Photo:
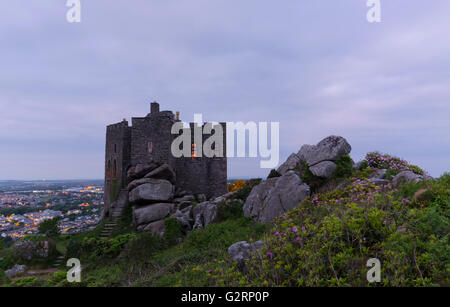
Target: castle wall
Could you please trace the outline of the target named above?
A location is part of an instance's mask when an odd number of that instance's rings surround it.
[[[223,157],[218,157],[212,158],[206,157],[188,158],[184,157],[176,159],[177,188],[195,194],[205,194],[208,199],[225,194],[227,191],[227,172],[226,149],[226,123],[221,123],[223,130],[224,136],[223,153]],[[195,143],[193,134],[194,124],[191,122],[191,144]],[[202,137],[203,143],[212,135],[205,133]]]
[[[159,162],[168,164],[173,167],[175,166],[175,162],[170,150],[174,137],[171,133],[171,128],[174,122],[175,122],[173,113],[169,111],[162,111],[164,112],[152,113],[146,117],[138,118],[132,118],[131,141],[131,163],[134,164],[150,162],[152,159]]]
[[[108,211],[111,205],[116,199],[120,190],[126,186],[126,175],[127,169],[130,165],[130,153],[131,131],[127,121],[125,121],[107,126],[105,152],[105,174],[104,195],[105,211]]]
[[[121,189],[125,188],[127,184],[127,171],[129,167],[141,163],[147,163],[153,160],[162,163],[167,163],[173,168],[177,176],[176,185],[176,190],[183,190],[193,194],[205,194],[208,199],[222,195],[227,192],[227,169],[226,146],[226,123],[221,123],[224,135],[223,157],[199,157],[195,158],[189,157],[175,158],[171,153],[171,144],[178,135],[171,135],[171,129],[176,120],[172,111],[159,111],[158,103],[151,103],[151,112],[145,117],[132,117],[132,127],[127,126],[129,122],[125,121],[107,126],[105,152],[105,182],[104,191],[105,213],[109,210],[112,202],[116,200]],[[193,130],[194,124],[191,124],[191,145],[195,143]],[[211,135],[202,135],[203,144]]]

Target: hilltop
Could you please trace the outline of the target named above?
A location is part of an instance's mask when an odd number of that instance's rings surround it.
[[[350,156],[351,147],[343,137],[331,136],[314,145],[304,145],[276,170],[272,170],[266,179],[238,180],[228,186],[229,193],[209,200],[188,197],[173,204],[174,208],[160,220],[158,229],[151,227],[144,231],[138,231],[135,209],[127,203],[122,214],[113,225],[112,218],[106,219],[93,231],[69,236],[49,234],[20,240],[34,247],[44,246],[44,254],[27,256],[16,244],[2,242],[0,253],[0,280],[4,285],[17,286],[372,286],[449,286],[450,251],[448,241],[450,197],[450,174],[446,173],[439,178],[431,178],[421,168],[392,155],[369,151],[364,160],[355,163]],[[59,255],[60,259],[79,258],[83,267],[81,283],[67,283],[63,261],[55,262]],[[367,282],[367,261],[375,257],[381,264],[381,283]],[[9,271],[16,263],[27,267],[16,267],[17,275]]]

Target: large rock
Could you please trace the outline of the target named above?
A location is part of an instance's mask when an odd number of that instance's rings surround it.
[[[351,150],[351,146],[346,140],[345,138],[338,136],[329,136],[321,141],[316,145],[303,145],[297,155],[301,160],[306,162],[309,166],[313,166],[323,161],[334,161],[343,155],[349,154]]]
[[[141,185],[148,183],[150,183],[153,181],[149,178],[142,178],[134,180],[128,184],[127,189],[129,191],[130,191]]]
[[[286,174],[280,177],[267,179],[257,186],[253,188],[245,203],[243,208],[245,216],[250,217],[258,222],[267,222],[271,221],[283,213],[288,211],[298,205],[304,199],[310,195],[310,189],[308,185],[304,184],[297,173],[293,171],[288,171]]]
[[[149,163],[140,163],[135,166],[130,167],[128,171],[127,172],[127,178],[128,182],[130,182],[135,179],[141,178],[151,171],[155,169],[159,166],[156,162],[153,161]]]
[[[277,168],[279,169],[276,170],[279,174],[284,175],[287,171],[292,170],[298,167],[301,161],[297,154],[293,153],[292,153],[284,163]]]
[[[23,241],[18,241],[14,246],[14,251],[17,256],[22,259],[29,261],[38,258],[48,259],[56,255],[56,246],[54,241],[50,240],[36,241],[27,240]]]
[[[198,204],[193,209],[194,224],[193,229],[201,228],[206,227],[209,223],[213,222],[216,217],[217,213],[217,204],[213,202],[207,202],[209,201]]]
[[[154,179],[148,178],[149,182],[138,186],[132,190],[129,194],[129,199],[130,203],[135,204],[147,204],[153,202],[159,202],[170,201],[173,197],[174,188],[172,184],[168,181],[163,179]]]
[[[334,162],[328,161],[324,161],[310,167],[309,170],[312,171],[310,172],[316,176],[326,178],[331,178],[337,166]]]
[[[16,264],[11,269],[7,270],[4,272],[6,276],[10,279],[16,276],[20,275],[24,273],[26,269],[26,265],[22,265]]]
[[[163,235],[165,231],[165,220],[157,220],[159,221],[152,222],[146,225],[139,226],[138,229],[140,232],[141,230],[144,231],[149,232],[156,235],[163,236]]]
[[[181,231],[185,234],[192,230],[193,225],[194,221],[193,216],[193,207],[192,205],[190,206],[185,208],[181,210],[177,210],[172,216],[172,217],[176,218],[178,222],[181,227]]]
[[[263,241],[257,241],[253,243],[249,243],[246,241],[241,241],[231,245],[228,249],[228,253],[233,261],[240,263],[243,263],[245,260],[250,258],[252,254],[263,247]]]
[[[411,171],[402,171],[393,178],[392,183],[394,187],[399,187],[400,185],[409,183],[413,182],[417,182],[422,180],[422,176],[418,175]]]
[[[162,220],[170,214],[174,207],[174,205],[170,203],[158,203],[140,207],[133,207],[133,213],[132,211],[133,219],[133,224],[137,226],[150,223],[158,220]]]
[[[175,184],[176,180],[176,175],[172,168],[167,164],[164,164],[159,167],[146,174],[145,177],[146,178],[164,179],[167,180],[173,184]]]

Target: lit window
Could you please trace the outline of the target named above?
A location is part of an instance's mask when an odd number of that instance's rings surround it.
[[[197,159],[197,150],[196,145],[195,143],[191,145],[191,155],[192,159]]]

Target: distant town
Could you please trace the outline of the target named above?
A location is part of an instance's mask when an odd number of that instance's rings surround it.
[[[103,180],[54,181],[0,181],[0,235],[4,238],[9,237],[15,240],[27,235],[38,233],[38,227],[41,222],[45,220],[57,217],[61,217],[59,227],[62,234],[71,234],[92,229],[99,223],[100,219],[101,210],[103,206]]]

